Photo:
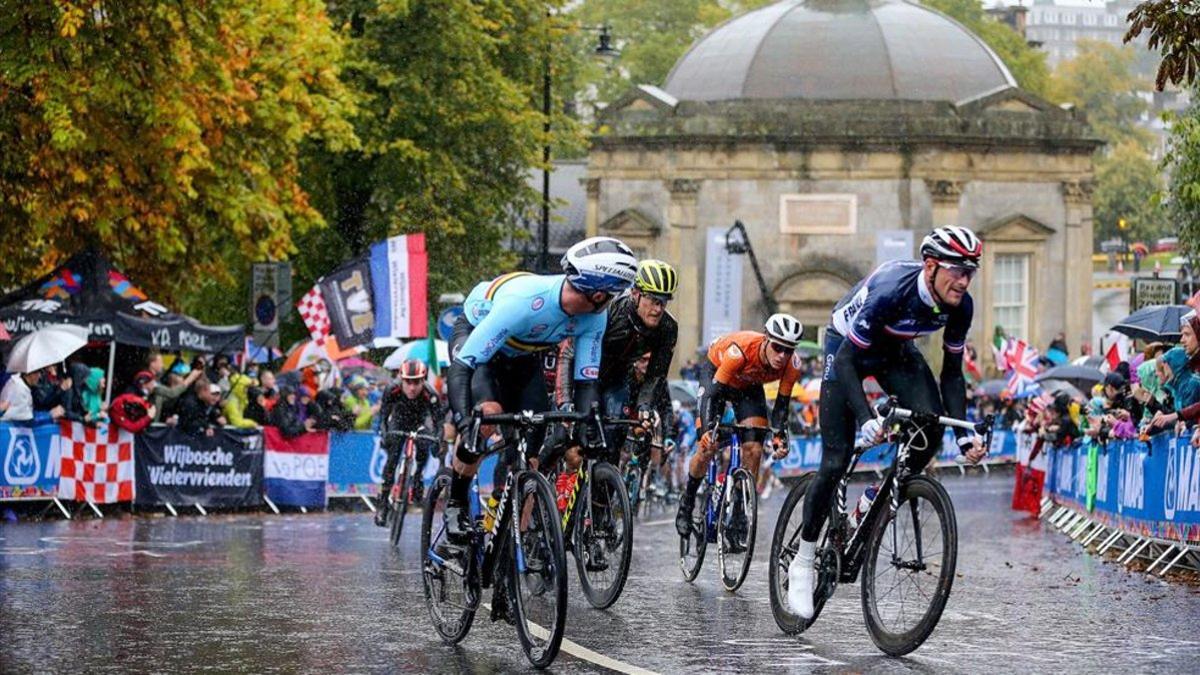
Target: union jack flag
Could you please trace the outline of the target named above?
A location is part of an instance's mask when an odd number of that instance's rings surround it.
[[[1015,396],[1022,394],[1029,390],[1035,390],[1039,387],[1035,381],[1038,371],[1038,351],[1023,340],[1011,340],[1004,354],[1005,361],[1011,372],[1007,385],[1008,390]]]

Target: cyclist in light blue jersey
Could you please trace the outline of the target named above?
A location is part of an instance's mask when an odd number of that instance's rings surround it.
[[[472,412],[478,409],[483,415],[527,410],[541,413],[551,407],[544,382],[540,352],[555,347],[563,338],[574,338],[577,350],[574,368],[576,409],[587,411],[596,400],[602,340],[607,322],[606,304],[633,284],[638,262],[630,249],[617,239],[596,236],[573,245],[562,258],[562,275],[507,274],[474,287],[464,304],[464,314],[456,321],[450,345],[452,362],[447,375],[448,398],[462,439],[453,464],[453,476],[446,510],[447,534],[451,540],[462,541],[470,529],[467,502],[470,482],[478,470],[477,440],[491,436],[493,428],[471,429]],[[535,453],[542,447],[542,438],[527,437],[529,450]],[[507,462],[497,462],[497,485],[504,480]]]

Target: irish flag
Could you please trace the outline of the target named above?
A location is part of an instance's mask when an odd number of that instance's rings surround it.
[[[426,337],[428,328],[427,309],[427,260],[424,233],[393,237],[372,245],[370,251],[370,267],[375,315],[374,338],[409,338]]]

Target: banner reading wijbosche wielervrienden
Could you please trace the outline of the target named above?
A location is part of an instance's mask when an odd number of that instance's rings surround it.
[[[197,504],[207,507],[257,506],[262,504],[263,466],[262,437],[260,431],[219,430],[212,436],[194,436],[183,433],[173,427],[155,426],[137,435],[135,445],[136,505],[190,505]]]

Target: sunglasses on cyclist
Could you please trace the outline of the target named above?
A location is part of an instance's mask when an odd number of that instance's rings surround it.
[[[661,308],[665,308],[671,300],[671,298],[647,293],[641,295],[650,302],[654,307]]]
[[[955,279],[964,279],[971,280],[977,273],[979,269],[955,264],[942,261],[937,262],[938,267],[945,270]]]
[[[768,347],[774,352],[778,354],[789,356],[794,352],[794,348],[781,345],[772,341],[768,341]]]

